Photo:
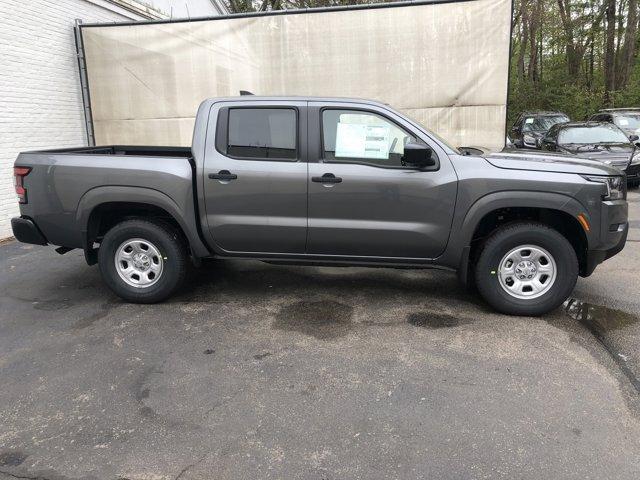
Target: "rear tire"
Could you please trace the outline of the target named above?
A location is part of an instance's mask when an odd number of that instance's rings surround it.
[[[579,266],[575,251],[566,238],[557,231],[543,224],[532,222],[519,222],[502,227],[490,236],[480,254],[475,267],[475,277],[478,291],[491,306],[500,312],[512,315],[536,316],[544,314],[560,306],[572,292],[577,280]]]
[[[180,235],[174,228],[164,223],[137,219],[123,221],[110,229],[103,238],[98,253],[98,261],[102,278],[112,291],[125,300],[134,303],[156,303],[164,300],[178,290],[184,281],[188,265],[187,248]]]

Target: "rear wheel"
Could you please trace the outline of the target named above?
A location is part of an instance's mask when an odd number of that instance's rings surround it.
[[[500,312],[515,315],[542,315],[560,306],[572,292],[578,277],[578,263],[575,251],[567,239],[554,229],[540,223],[516,223],[504,227],[495,232],[485,243],[475,268],[475,275],[478,291],[489,304]]]
[[[107,232],[102,241],[98,253],[98,262],[103,280],[117,295],[128,301],[135,303],[154,303],[166,299],[180,287],[184,280],[188,262],[185,245],[177,231],[168,225],[145,220],[128,220],[116,225]]]

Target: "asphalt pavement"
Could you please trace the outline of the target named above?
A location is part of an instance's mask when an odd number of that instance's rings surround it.
[[[626,249],[579,283],[567,306],[541,318],[520,318],[494,314],[479,297],[460,288],[453,275],[435,270],[409,270],[275,266],[253,261],[212,261],[194,274],[184,292],[164,304],[149,306],[125,304],[103,286],[96,267],[88,267],[78,251],[59,256],[52,249],[9,242],[0,247],[0,478],[157,480],[166,479],[542,479],[640,479],[640,302],[638,295],[640,260],[640,193],[629,193],[632,229]]]

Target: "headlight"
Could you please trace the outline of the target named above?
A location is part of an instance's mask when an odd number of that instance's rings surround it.
[[[524,142],[528,144],[531,144],[536,145],[536,138],[532,136],[528,135],[524,135],[523,138]]]
[[[639,151],[632,156],[630,164],[633,165],[635,165],[640,164],[640,151]]]
[[[619,176],[584,176],[582,177],[589,181],[604,184],[607,190],[606,195],[602,196],[604,200],[609,200],[626,199],[626,184],[625,177]]]

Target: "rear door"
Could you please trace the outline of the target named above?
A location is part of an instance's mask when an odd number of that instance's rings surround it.
[[[216,138],[214,142],[207,140],[204,169],[204,185],[206,217],[210,239],[216,247],[227,252],[250,253],[305,253],[307,220],[306,102],[240,101],[216,103],[211,107],[207,139]]]
[[[435,258],[443,252],[448,241],[457,193],[457,177],[447,154],[434,140],[419,132],[399,115],[375,105],[357,106],[359,104],[309,102],[308,116],[309,126],[309,219],[307,253],[358,257]],[[405,165],[402,159],[405,144],[410,141],[425,143],[432,147],[438,166],[423,170]]]

